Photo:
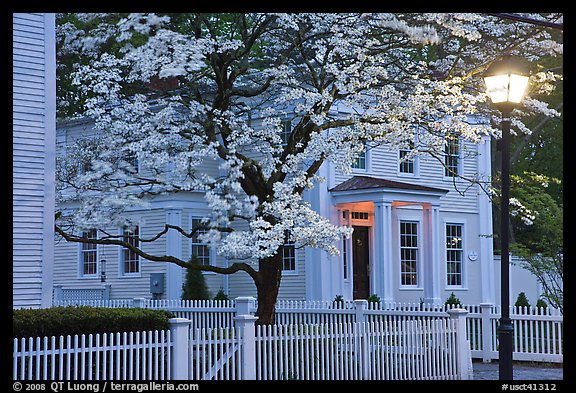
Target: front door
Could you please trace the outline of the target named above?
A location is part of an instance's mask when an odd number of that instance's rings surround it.
[[[353,299],[367,299],[369,296],[369,239],[369,227],[359,226],[354,226],[352,238],[353,273]]]

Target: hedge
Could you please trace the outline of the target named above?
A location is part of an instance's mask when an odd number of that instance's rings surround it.
[[[57,307],[42,309],[13,309],[13,334],[14,338],[89,334],[157,330],[163,330],[168,328],[168,320],[174,316],[167,310],[153,310],[137,308],[108,308],[81,306],[69,306],[67,307]]]

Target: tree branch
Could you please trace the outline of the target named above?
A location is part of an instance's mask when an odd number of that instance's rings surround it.
[[[67,241],[79,243],[106,245],[115,245],[124,247],[147,260],[154,262],[169,262],[188,269],[212,272],[229,275],[239,271],[243,271],[250,275],[255,282],[260,282],[260,273],[246,263],[234,263],[227,268],[209,265],[203,265],[192,263],[192,260],[186,261],[176,257],[168,255],[161,256],[149,254],[132,244],[123,240],[107,238],[103,239],[90,239],[75,235],[69,234],[56,225],[54,230]]]

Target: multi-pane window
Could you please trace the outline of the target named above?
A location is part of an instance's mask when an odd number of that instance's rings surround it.
[[[192,221],[192,228],[197,229],[191,239],[192,241],[191,251],[192,257],[195,257],[198,263],[202,265],[210,265],[210,250],[208,245],[200,241],[199,236],[207,233],[207,230],[202,227],[201,219],[195,217]]]
[[[139,273],[140,269],[139,256],[132,250],[128,248],[122,248],[122,260],[123,274],[130,274]],[[139,247],[139,227],[137,226],[131,231],[125,228],[123,231],[123,241],[124,241],[137,248]]]
[[[360,153],[359,154],[356,159],[352,164],[352,169],[357,169],[366,170],[367,158],[367,152],[366,143],[364,146],[364,150]]]
[[[455,177],[459,175],[460,157],[460,143],[458,137],[454,135],[450,135],[447,139],[445,147],[444,163],[445,169],[445,176],[450,177]]]
[[[81,276],[96,275],[97,273],[97,245],[92,243],[81,243],[80,255],[81,271]],[[82,232],[82,237],[93,240],[97,239],[97,233],[96,229],[90,229],[90,230]]]
[[[447,280],[447,285],[452,286],[461,286],[462,284],[463,247],[462,236],[462,224],[446,224],[446,258]]]
[[[404,173],[415,174],[415,167],[414,158],[408,158],[411,151],[412,151],[414,145],[411,141],[408,149],[399,149],[399,169],[400,173]]]
[[[134,152],[129,152],[124,155],[124,160],[130,167],[131,168],[127,168],[129,172],[133,173],[137,173],[139,168],[139,162],[137,156]]]
[[[418,285],[418,226],[416,222],[404,221],[400,221],[400,259],[401,267],[400,271],[401,275],[401,285],[410,286],[414,286]]]
[[[282,142],[282,146],[284,147],[288,145],[289,139],[291,135],[292,131],[291,122],[290,120],[286,120],[282,121],[282,128],[280,133],[280,137]]]
[[[296,251],[295,244],[289,241],[283,245],[281,249],[282,255],[282,270],[285,272],[296,272]]]

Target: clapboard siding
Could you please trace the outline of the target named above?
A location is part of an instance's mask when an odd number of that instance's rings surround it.
[[[113,245],[99,245],[97,249],[97,261],[105,260],[106,278],[106,284],[110,284],[110,298],[115,299],[121,299],[141,297],[150,297],[150,273],[165,273],[167,263],[150,261],[140,258],[140,274],[130,276],[122,274],[121,263],[121,247]],[[57,245],[55,249],[54,284],[65,287],[71,284],[89,287],[101,284],[99,273],[95,276],[87,278],[79,276],[80,246],[76,243],[67,242],[61,239],[57,239]],[[152,209],[144,211],[131,213],[131,215],[141,219],[143,223],[140,228],[141,237],[150,238],[163,229],[165,222],[165,213],[163,209]],[[165,255],[166,243],[164,236],[158,240],[152,243],[143,244],[142,249],[146,252],[155,255]],[[120,233],[120,228],[106,228],[111,233]],[[98,269],[102,268],[99,264]]]
[[[17,308],[24,307],[41,307],[50,305],[51,283],[51,262],[53,258],[51,238],[54,209],[53,183],[54,171],[52,149],[54,144],[55,110],[55,28],[53,15],[40,13],[30,14],[13,14],[13,306]]]
[[[334,183],[329,186],[333,187],[356,175],[366,175],[390,180],[438,188],[448,190],[447,194],[441,198],[442,210],[448,210],[478,213],[478,186],[472,186],[464,180],[444,177],[444,167],[434,158],[424,155],[419,156],[419,172],[417,176],[405,176],[397,174],[399,162],[397,149],[393,149],[387,146],[379,146],[370,149],[368,171],[356,170],[349,174],[336,171],[334,177]],[[466,152],[462,159],[462,175],[471,178],[478,172],[476,153],[478,148],[473,144],[465,143],[463,148]],[[464,195],[459,192],[465,190]]]

